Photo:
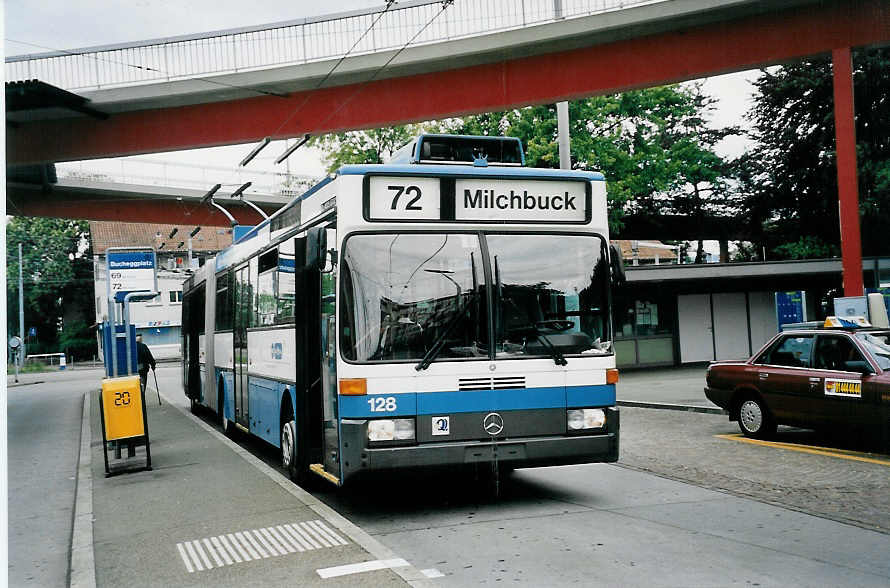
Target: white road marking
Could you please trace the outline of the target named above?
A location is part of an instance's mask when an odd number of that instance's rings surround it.
[[[182,559],[189,573],[194,573],[194,568],[191,563],[189,558],[187,555],[182,543],[177,543],[177,547],[180,553]]]
[[[305,542],[309,545],[309,549],[321,548],[321,545],[319,544],[300,527],[298,523],[293,525],[286,525],[286,527],[290,529],[294,532]]]
[[[235,536],[243,547],[245,548],[250,555],[252,559],[261,559],[261,555],[254,548],[251,543],[245,535],[250,532],[246,531],[244,532],[236,532]]]
[[[194,541],[193,544],[195,549],[200,556],[202,561],[204,565],[207,569],[212,569],[213,567],[203,549],[201,545],[200,541]]]
[[[203,567],[191,543],[192,542],[186,542],[185,545],[186,550],[191,558],[194,565],[197,571],[203,571]]]
[[[233,556],[236,562],[240,563],[243,561],[251,559],[241,548],[233,536],[230,534],[227,536],[220,535],[220,539]],[[229,539],[233,540],[230,545]]]
[[[255,559],[259,559],[259,555],[255,553],[251,553],[248,550],[249,545],[243,538],[242,534],[240,538],[233,534],[229,534],[228,537],[246,562]]]
[[[278,527],[280,531],[284,534],[298,547],[299,551],[311,550],[313,548],[302,541],[293,531],[289,529],[289,525],[283,525]]]
[[[183,542],[175,544],[188,573],[192,573],[265,558],[274,557],[328,547],[336,547],[350,544],[320,521],[316,520],[277,525],[253,530],[246,530]],[[380,561],[404,561],[402,560],[376,560]]]
[[[284,555],[285,551],[284,550],[280,551],[270,542],[266,536],[266,532],[262,529],[252,531],[256,539],[269,551],[272,556]]]
[[[349,543],[342,538],[336,533],[329,528],[323,521],[319,520],[313,522],[323,529],[341,545],[346,545]]]
[[[202,540],[208,552],[211,556],[218,567],[223,567],[224,563],[217,554],[209,539],[206,538]]]
[[[284,545],[287,550],[291,553],[298,551],[301,552],[305,550],[302,547],[298,545],[290,538],[286,534],[281,526],[270,527],[270,532],[275,536],[278,541]]]
[[[335,546],[339,543],[329,534],[316,522],[313,521],[306,523],[314,529],[324,538],[329,542],[331,546]]]
[[[410,565],[405,559],[397,558],[398,559],[381,560],[377,560],[320,569],[316,570],[320,577],[324,579],[341,576],[385,569],[389,569],[399,567],[404,567]]]
[[[210,540],[213,545],[218,549],[227,565],[232,565],[234,562],[228,551],[232,547],[224,546],[222,544],[219,537],[212,537]],[[236,561],[241,561],[233,551],[231,555],[238,559]],[[225,539],[223,536],[222,538],[223,542]]]
[[[331,544],[309,525],[305,522],[299,524],[301,527],[310,534],[325,547],[331,547]]]
[[[431,579],[434,578],[444,577],[446,575],[434,568],[420,570],[426,577]]]

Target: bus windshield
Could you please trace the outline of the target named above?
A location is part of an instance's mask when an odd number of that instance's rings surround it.
[[[341,272],[340,331],[341,351],[345,360],[359,362],[421,361],[433,349],[434,360],[539,357],[561,358],[562,354],[608,354],[608,271],[602,239],[596,236],[499,234],[484,235],[490,266],[485,272],[480,235],[473,233],[387,233],[350,235],[343,247]],[[495,344],[490,343],[493,324]],[[490,288],[484,276],[491,278]]]

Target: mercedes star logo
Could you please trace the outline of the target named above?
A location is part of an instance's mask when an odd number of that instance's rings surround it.
[[[488,413],[483,420],[483,427],[488,434],[493,437],[498,435],[504,430],[504,419],[497,413]]]

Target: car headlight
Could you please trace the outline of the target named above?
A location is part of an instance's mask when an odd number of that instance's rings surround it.
[[[380,419],[368,421],[368,439],[373,442],[382,441],[388,441],[411,440],[415,439],[415,428],[413,419]]]
[[[577,409],[567,410],[567,426],[569,430],[576,430],[601,428],[605,425],[606,417],[604,409],[594,408],[587,408],[585,409]]]

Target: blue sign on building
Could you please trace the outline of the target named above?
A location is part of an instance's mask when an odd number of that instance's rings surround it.
[[[775,294],[776,300],[776,306],[777,320],[780,331],[783,324],[800,323],[806,321],[805,304],[805,295],[803,291],[791,291],[789,292],[778,292]]]

